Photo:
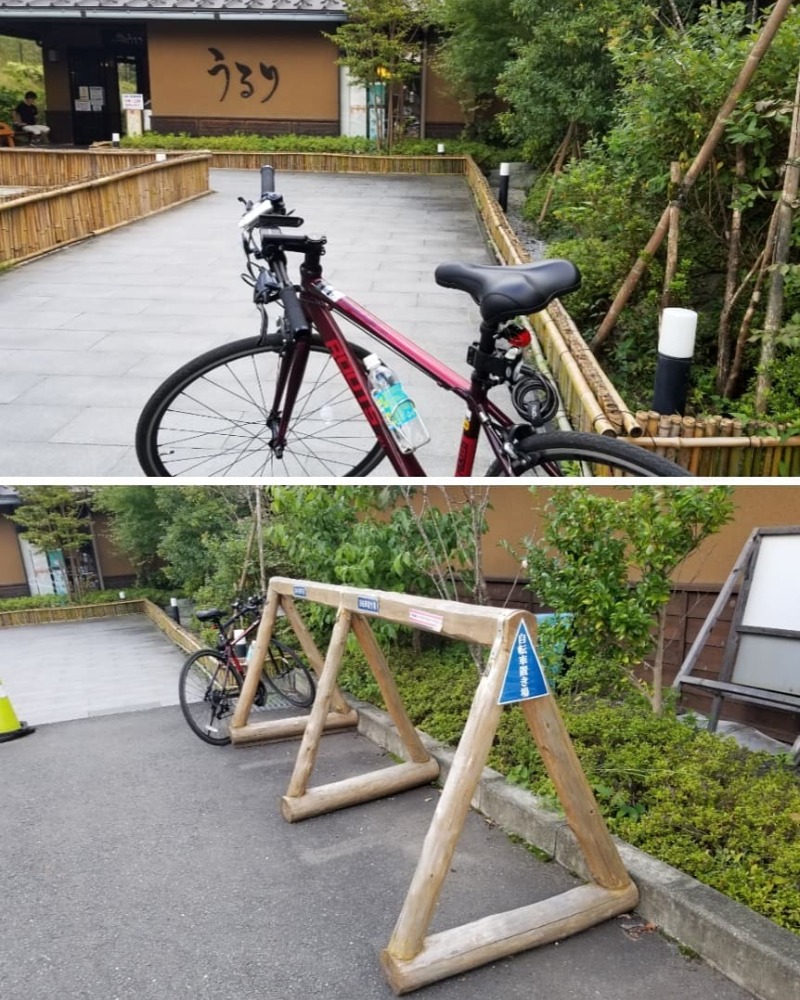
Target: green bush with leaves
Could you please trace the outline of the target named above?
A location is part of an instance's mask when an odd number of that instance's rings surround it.
[[[67,595],[49,594],[0,599],[0,612],[6,612],[69,606],[101,604],[120,601],[120,590],[92,590],[83,592],[78,600],[71,600]],[[123,591],[128,600],[147,598],[160,606],[167,606],[174,592],[151,587],[125,587]]]
[[[549,640],[569,647],[573,658],[566,682],[575,689],[610,697],[620,695],[630,683],[650,699],[656,713],[662,708],[662,674],[665,616],[674,571],[702,541],[720,529],[733,515],[732,491],[726,487],[638,487],[604,496],[583,486],[554,491],[547,504],[543,537],[524,540],[530,584],[538,599],[560,614],[544,627]]]
[[[616,701],[585,696],[559,695],[559,705],[578,757],[610,830],[622,839],[711,886],[793,932],[800,934],[800,782],[787,757],[747,751],[733,740],[698,729],[690,717],[682,722],[671,710],[655,717],[646,699],[632,691]],[[393,645],[389,659],[400,694],[414,724],[433,738],[456,746],[468,715],[477,680],[467,650],[461,643],[442,643],[420,652],[405,644]],[[504,709],[487,763],[515,783],[535,793],[543,804],[558,810],[557,796],[518,704]],[[349,654],[340,681],[353,695],[383,707],[377,685],[360,652]]]
[[[122,145],[128,148],[143,149],[190,150],[204,150],[224,152],[274,152],[364,154],[378,154],[376,143],[369,139],[357,136],[344,136],[326,137],[295,135],[272,137],[240,133],[223,136],[192,136],[185,134],[147,132],[141,136],[123,138]],[[500,162],[517,160],[521,158],[520,150],[506,146],[492,146],[481,142],[464,139],[448,139],[445,144],[447,155],[470,155],[484,171],[498,167]],[[404,139],[396,142],[392,149],[392,155],[417,156],[437,156],[437,148],[441,140]]]

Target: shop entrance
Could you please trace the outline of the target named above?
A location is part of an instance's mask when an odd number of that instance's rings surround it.
[[[104,32],[103,48],[69,48],[68,53],[70,85],[70,100],[73,141],[76,145],[89,145],[95,142],[109,141],[114,133],[124,133],[120,91],[143,94],[149,101],[149,82],[146,61],[146,49],[144,33],[131,30],[125,32],[113,31]]]

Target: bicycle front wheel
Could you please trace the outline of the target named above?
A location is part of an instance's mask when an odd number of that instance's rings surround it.
[[[272,429],[268,422],[281,360],[288,346],[282,336],[276,334],[233,342],[210,351],[185,364],[159,387],[142,410],[136,433],[136,453],[147,476],[226,476],[259,477],[364,476],[374,469],[385,455],[332,356],[317,334],[313,334],[306,372],[295,403],[283,453],[279,456],[272,447]],[[357,345],[350,345],[361,364],[369,352]]]
[[[306,664],[295,650],[273,638],[270,643],[264,665],[264,677],[273,690],[293,706],[303,708],[311,705],[315,697],[316,689],[313,677]]]
[[[238,671],[217,650],[203,649],[189,656],[182,668],[179,683],[179,700],[184,717],[195,734],[208,743],[214,745],[225,745],[231,743],[230,724],[242,687],[242,679]]]
[[[529,435],[516,445],[522,459],[517,476],[579,476],[584,474],[583,463],[589,465],[592,475],[622,477],[689,477],[689,473],[674,463],[639,446],[598,434],[566,431]],[[496,460],[489,468],[487,475],[493,477],[506,475]]]

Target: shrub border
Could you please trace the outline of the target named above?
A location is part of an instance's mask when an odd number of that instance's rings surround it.
[[[800,940],[796,935],[727,896],[615,837],[623,862],[640,890],[639,914],[656,925],[662,933],[692,951],[717,970],[762,1000],[800,1000]],[[535,794],[507,782],[499,772],[485,766],[471,806],[507,832],[520,837],[552,857],[559,864],[582,877],[589,878],[578,842],[562,816],[544,808]],[[404,759],[404,746],[389,715],[373,705],[347,695],[347,700],[358,712],[358,732],[392,754]],[[453,750],[421,732],[424,747],[440,762],[442,782],[446,778],[454,757]]]

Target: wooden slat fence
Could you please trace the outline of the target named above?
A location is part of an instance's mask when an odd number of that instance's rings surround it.
[[[115,173],[154,163],[156,155],[153,151],[114,149],[65,150],[42,148],[16,148],[12,149],[0,149],[0,186],[39,187],[62,186],[97,179]],[[167,159],[185,158],[189,154],[163,153]]]
[[[17,198],[0,204],[0,264],[20,263],[54,249],[102,233],[209,193],[208,174],[210,159],[209,154],[195,154],[154,163],[151,156],[146,165],[119,170],[99,178]],[[109,165],[120,162],[115,158],[111,158]]]

